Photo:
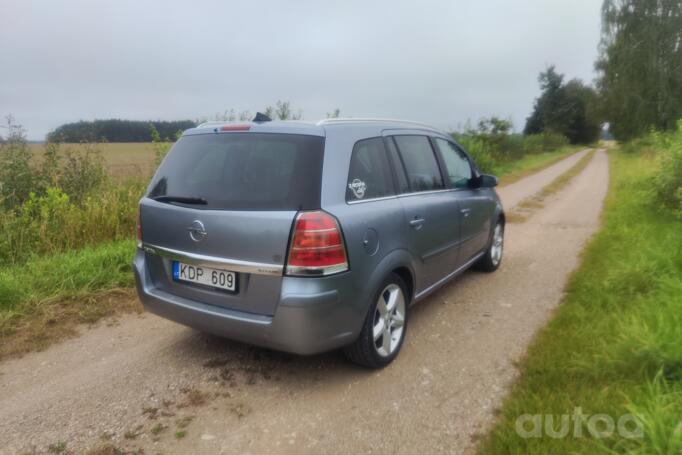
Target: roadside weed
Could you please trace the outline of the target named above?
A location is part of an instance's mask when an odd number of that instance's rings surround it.
[[[677,455],[682,449],[682,292],[682,221],[653,202],[650,180],[658,171],[657,161],[644,153],[624,153],[614,149],[611,154],[611,186],[605,205],[602,228],[583,253],[582,264],[572,276],[563,301],[550,322],[536,337],[521,365],[522,375],[505,402],[496,425],[480,446],[479,453],[624,453]],[[604,414],[615,421],[630,413],[642,429],[642,437],[627,438],[616,432],[602,438],[568,436],[561,438],[548,437],[522,438],[516,430],[515,424],[521,415],[565,415],[580,406],[586,414]]]

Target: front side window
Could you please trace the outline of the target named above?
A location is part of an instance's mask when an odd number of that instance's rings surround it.
[[[427,136],[409,135],[400,136],[395,136],[395,140],[404,165],[410,189],[412,192],[435,190],[444,188],[443,182],[436,159]]]
[[[440,138],[434,138],[443,159],[451,185],[455,188],[467,188],[473,175],[469,161],[465,155],[455,145],[448,141]]]
[[[382,138],[374,138],[358,141],[354,146],[351,159],[346,190],[346,201],[354,201],[381,197],[393,194],[392,181],[390,177],[386,155]]]

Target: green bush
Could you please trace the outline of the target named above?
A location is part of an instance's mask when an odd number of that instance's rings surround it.
[[[503,165],[519,160],[527,155],[544,153],[557,150],[568,145],[569,141],[565,136],[551,132],[544,132],[537,134],[528,135],[512,134],[508,132],[491,132],[480,126],[478,130],[470,130],[465,133],[456,133],[451,136],[468,151],[482,172],[495,174]]]
[[[140,180],[115,182],[108,178],[100,152],[92,146],[86,146],[84,152],[75,153],[67,149],[63,155],[58,144],[47,144],[42,157],[33,157],[27,146],[21,127],[14,126],[9,118],[9,137],[0,150],[1,165],[0,176],[0,265],[14,265],[22,263],[35,256],[78,249],[104,242],[133,238],[135,228],[137,204],[144,190],[144,182]]]
[[[70,150],[66,151],[65,161],[58,171],[58,185],[74,202],[78,203],[82,201],[90,194],[104,185],[108,180],[108,176],[105,169],[103,159],[100,151],[87,144],[83,153],[75,153]]]
[[[23,130],[20,126],[13,123],[13,119],[9,115],[6,127],[8,134],[6,140],[0,146],[0,203],[6,210],[24,202],[29,196],[30,192],[34,190],[36,177],[30,165],[32,155],[26,143]]]
[[[135,229],[137,204],[145,187],[139,180],[120,183],[110,183],[87,195],[77,204],[61,188],[49,188],[42,196],[32,192],[27,201],[15,210],[8,211],[0,215],[0,265],[21,263],[33,256],[71,250],[94,245],[107,241],[133,238]]]
[[[563,135],[549,131],[546,131],[541,133],[527,135],[523,137],[522,147],[524,153],[538,153],[555,150],[561,147],[563,147],[569,144],[569,140]]]
[[[655,153],[657,144],[656,143],[653,135],[648,135],[643,137],[635,139],[623,144],[621,144],[620,148],[623,152],[627,154],[646,153]]]
[[[673,133],[664,134],[652,132],[645,139],[653,147],[658,150],[657,161],[658,159],[658,171],[653,178],[653,186],[658,202],[666,209],[672,211],[677,217],[682,218],[682,120],[678,122],[678,130]]]
[[[653,178],[654,186],[658,199],[663,206],[673,211],[677,217],[682,217],[682,142],[673,148],[663,153],[659,159],[660,163],[660,172]]]
[[[660,207],[674,214],[677,218],[682,218],[682,119],[678,123],[677,130],[668,132],[659,132],[652,129],[646,135],[632,140],[622,145],[621,150],[628,154],[642,154],[650,157],[656,161],[658,171],[651,177],[650,187],[653,191],[656,201]]]
[[[491,145],[486,141],[480,138],[471,136],[461,136],[456,139],[463,146],[474,160],[481,172],[493,174],[496,169],[496,160],[493,156],[493,150]]]

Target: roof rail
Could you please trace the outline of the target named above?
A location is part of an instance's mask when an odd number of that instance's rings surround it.
[[[399,123],[423,127],[434,130],[437,130],[437,128],[427,124],[415,121],[397,119],[383,118],[352,118],[329,118],[321,120],[316,124],[319,126],[337,123],[367,122],[388,123]]]

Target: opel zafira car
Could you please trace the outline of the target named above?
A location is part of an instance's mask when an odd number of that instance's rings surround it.
[[[420,301],[471,265],[488,272],[496,270],[502,261],[505,215],[496,192],[497,178],[481,173],[465,150],[444,132],[415,122],[375,119],[330,119],[315,123],[270,120],[260,114],[252,123],[206,123],[185,132],[163,160],[139,205],[138,246],[133,263],[138,293],[143,304],[150,312],[206,332],[264,347],[299,354],[312,354],[342,347],[351,360],[372,368],[384,367],[398,355],[407,333],[409,305]]]

